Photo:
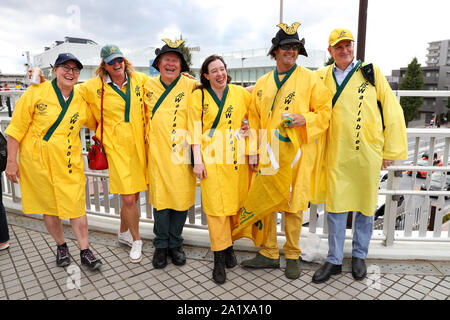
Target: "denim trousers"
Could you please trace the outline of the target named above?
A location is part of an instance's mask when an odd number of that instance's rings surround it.
[[[329,248],[327,257],[327,261],[336,265],[341,265],[342,263],[348,212],[336,213],[328,212],[328,216],[327,220],[328,224],[328,242]],[[359,212],[353,212],[355,216],[352,245],[352,257],[364,259],[366,258],[373,229],[373,216],[366,216]]]
[[[168,209],[158,210],[154,208],[153,215],[154,213],[154,226],[153,230],[155,235],[153,242],[155,248],[173,248],[180,247],[183,242],[182,232],[186,221],[188,211],[177,211],[172,209]]]

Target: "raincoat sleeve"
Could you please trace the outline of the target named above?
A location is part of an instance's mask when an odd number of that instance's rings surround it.
[[[19,99],[16,103],[10,124],[5,131],[5,134],[9,135],[19,142],[21,141],[27,132],[30,125],[33,120],[34,112],[33,92],[44,85],[41,83],[38,87],[30,87]]]
[[[253,89],[250,102],[248,109],[248,118],[250,131],[248,139],[249,139],[249,144],[248,155],[254,155],[259,154],[259,147],[258,143],[259,139],[259,131],[261,128],[261,101],[258,96],[259,87],[258,82]]]
[[[151,80],[150,78],[144,83],[143,88],[144,108],[145,112],[144,117],[145,115],[145,124],[146,122],[145,130],[144,135],[145,133],[145,139],[148,143],[149,142],[149,138],[151,122],[151,101],[150,97],[151,87]]]
[[[246,118],[248,119],[249,114],[248,116],[250,106],[252,102],[252,94],[249,92],[244,88],[242,91],[243,99],[243,106],[245,106],[246,112]]]
[[[91,95],[89,93],[89,89],[88,84],[87,82],[83,82],[85,83],[78,84],[74,87],[77,88],[79,93],[80,93],[83,98],[88,104],[93,103]]]
[[[145,84],[150,78],[147,74],[143,73],[139,73],[142,75],[141,85],[144,86]]]
[[[95,118],[92,112],[90,107],[86,104],[85,109],[86,107],[86,120],[84,124],[87,128],[93,131],[96,131],[97,127],[97,123]]]
[[[381,104],[385,129],[384,130],[384,140],[383,159],[392,160],[403,160],[408,158],[408,149],[405,120],[402,108],[391,89],[391,88],[385,77],[377,66],[374,66],[377,95],[377,99]]]
[[[243,87],[242,94],[242,105],[241,107],[246,111],[243,111],[244,115],[244,118],[248,120],[249,116],[249,109],[252,102],[252,94],[249,92],[244,88]],[[248,155],[250,154],[249,149],[250,151],[250,143],[254,143],[253,142],[250,138],[251,134],[250,130],[247,137],[246,136],[245,143],[245,154]],[[249,131],[251,127],[249,125]]]
[[[202,139],[202,103],[201,101],[202,97],[201,90],[194,90],[194,92],[189,95],[188,106],[188,126],[187,126],[189,134],[187,140],[189,144],[194,145],[201,145]]]
[[[313,80],[310,101],[310,111],[306,113],[302,113],[306,121],[305,130],[300,130],[301,135],[304,143],[311,143],[323,133],[327,130],[331,116],[332,102],[332,96],[330,91],[320,79],[316,72],[312,74]]]

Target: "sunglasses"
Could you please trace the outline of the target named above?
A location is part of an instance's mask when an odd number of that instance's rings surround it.
[[[112,60],[107,63],[109,66],[113,66],[115,63],[116,62],[120,64],[121,63],[124,61],[123,58],[119,57],[120,58],[116,58]]]
[[[80,69],[76,67],[71,67],[67,65],[60,65],[60,67],[62,67],[65,72],[68,73],[71,71],[74,73],[72,74],[78,74],[80,73]]]
[[[286,51],[290,49],[295,50],[293,51],[298,51],[300,50],[300,46],[297,44],[283,44],[285,45],[280,45],[280,47],[281,49]]]

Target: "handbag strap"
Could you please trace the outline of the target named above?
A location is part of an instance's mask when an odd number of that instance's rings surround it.
[[[103,109],[104,91],[104,83],[102,78],[101,82],[102,81],[101,98],[101,134],[100,147],[103,148]]]

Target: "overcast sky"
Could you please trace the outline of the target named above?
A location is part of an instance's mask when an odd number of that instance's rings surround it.
[[[115,43],[124,51],[162,45],[161,38],[178,38],[182,34],[188,45],[219,52],[270,47],[271,39],[278,30],[280,0],[131,0],[127,1],[105,0],[0,0],[0,70],[5,73],[24,72],[25,57],[21,53],[28,50],[32,56],[41,53],[45,46],[51,46],[55,40],[63,40],[65,36],[89,38],[100,44]],[[391,70],[406,66],[415,57],[425,66],[427,42],[450,39],[450,25],[449,18],[450,0],[369,0],[367,26],[365,61],[378,64],[386,75],[391,75]],[[300,36],[306,39],[306,49],[317,49],[326,50],[331,30],[338,27],[349,28],[357,38],[359,0],[284,0],[284,22],[290,25],[297,20],[301,25],[298,30]]]

